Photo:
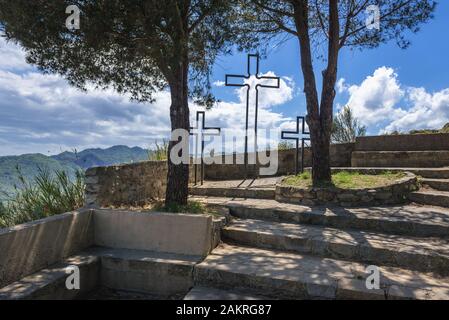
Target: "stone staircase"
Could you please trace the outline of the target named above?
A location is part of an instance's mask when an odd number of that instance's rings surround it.
[[[243,199],[207,196],[195,196],[196,200],[228,207],[233,218],[222,232],[223,243],[218,247],[202,262],[194,267],[194,288],[185,299],[227,299],[242,298],[255,299],[262,297],[276,299],[449,299],[449,209],[442,207],[426,206],[413,204],[397,206],[361,208],[313,207],[281,203],[271,199],[250,199],[242,192]],[[446,180],[449,169],[415,169],[416,173],[424,177],[423,185],[448,186],[438,178],[440,172]],[[380,288],[371,290],[366,287],[366,280],[371,274],[365,270],[370,265],[378,266],[380,273]],[[415,194],[421,194],[429,191],[425,190]],[[448,191],[437,191],[442,194]]]
[[[426,177],[424,177],[421,181],[423,188],[420,190],[411,194],[409,198],[413,201],[420,204],[445,207],[449,207],[449,178],[446,177],[445,179],[440,178]]]

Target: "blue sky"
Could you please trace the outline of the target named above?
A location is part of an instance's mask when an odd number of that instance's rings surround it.
[[[65,81],[57,76],[44,75],[25,63],[23,53],[19,47],[0,40],[0,156],[13,154],[34,153],[52,154],[75,148],[106,147],[117,144],[147,147],[154,141],[168,136],[169,124],[169,94],[160,91],[156,104],[138,104],[111,91],[104,92],[92,91],[86,94],[69,87]],[[434,20],[423,26],[418,34],[409,36],[412,46],[406,50],[401,50],[392,42],[374,50],[354,51],[345,50],[341,51],[335,112],[343,105],[349,104],[361,122],[367,126],[369,135],[375,135],[385,131],[399,130],[404,131],[421,128],[439,128],[449,121],[449,35],[449,1],[442,0],[438,6]],[[305,103],[299,60],[297,39],[292,39],[280,47],[271,49],[267,58],[261,61],[261,72],[282,77],[281,90],[264,90],[261,96],[261,128],[292,128],[294,116],[306,114]],[[213,91],[222,102],[206,114],[208,125],[221,127],[233,131],[243,128],[244,112],[244,92],[221,86],[219,82],[224,80],[226,73],[246,73],[246,53],[237,53],[219,59],[214,67],[213,80],[218,82]],[[316,62],[316,75],[320,76],[323,64]],[[192,119],[199,107],[192,104]]]

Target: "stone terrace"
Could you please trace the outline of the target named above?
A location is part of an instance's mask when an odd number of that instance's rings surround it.
[[[185,299],[231,299],[236,296],[251,299],[263,296],[292,299],[449,299],[449,208],[445,201],[434,202],[424,198],[416,199],[422,194],[446,194],[429,188],[428,181],[435,187],[446,189],[448,181],[436,177],[449,178],[449,168],[428,169],[424,168],[395,169],[408,171],[425,176],[423,189],[410,195],[412,200],[420,203],[374,207],[361,207],[349,208],[334,206],[323,206],[313,207],[277,202],[274,198],[274,190],[277,179],[218,181],[207,181],[204,186],[191,188],[192,199],[228,208],[233,218],[222,231],[222,244],[194,269],[194,288]],[[375,265],[380,268],[381,286],[379,290],[367,290],[365,280],[368,275],[365,270],[368,265]],[[393,168],[364,168],[365,172],[377,172]]]

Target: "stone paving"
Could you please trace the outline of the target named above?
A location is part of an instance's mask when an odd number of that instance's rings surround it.
[[[426,274],[399,268],[381,267],[381,288],[377,290],[368,290],[365,285],[366,276],[366,265],[349,261],[336,260],[327,258],[249,247],[237,246],[224,244],[217,248],[201,263],[195,269],[195,282],[202,286],[221,286],[231,289],[245,287],[262,292],[269,292],[271,296],[286,298],[307,299],[319,298],[330,299],[449,299],[449,279],[438,278],[431,274]]]
[[[250,179],[227,180],[225,181],[205,181],[203,185],[194,186],[197,188],[233,188],[248,189],[271,188],[275,188],[276,184],[280,177],[266,177],[268,178]]]

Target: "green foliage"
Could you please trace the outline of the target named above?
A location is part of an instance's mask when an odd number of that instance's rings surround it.
[[[33,179],[37,174],[39,168],[46,168],[51,171],[65,171],[70,178],[74,178],[76,172],[79,168],[78,166],[72,163],[62,163],[55,159],[41,154],[25,154],[27,155],[15,156],[10,156],[0,157],[0,202],[4,197],[4,193],[13,194],[15,189],[14,186],[21,183],[16,167],[19,166],[21,169],[21,176],[28,180]]]
[[[279,151],[288,150],[295,148],[294,144],[292,142],[286,141],[282,141],[278,143],[278,149]]]
[[[363,174],[356,172],[343,171],[332,174],[332,183],[325,182],[317,186],[320,187],[333,187],[333,186],[344,189],[358,189],[382,187],[391,183],[403,177],[405,173],[394,173],[386,171],[380,174],[374,175]],[[284,181],[285,184],[304,188],[308,188],[312,187],[312,177],[310,172],[306,172],[296,176],[287,177]]]
[[[38,173],[34,179],[29,181],[24,177],[19,167],[16,168],[20,182],[20,184],[15,186],[15,192],[13,195],[7,194],[5,203],[0,207],[0,227],[6,227],[15,225],[78,209],[84,205],[84,190],[85,188],[83,172],[77,171],[73,182],[65,171],[56,171],[52,172],[47,169],[39,168]]]
[[[148,159],[148,151],[138,147],[131,148],[124,146],[115,146],[107,149],[89,149],[79,152],[66,152],[50,157],[40,154],[30,154],[18,156],[10,156],[0,157],[0,201],[4,199],[4,193],[13,194],[15,190],[14,186],[21,183],[15,167],[19,166],[23,177],[30,182],[38,173],[38,168],[47,168],[50,172],[61,171],[65,171],[71,180],[75,179],[76,172],[81,169],[85,169],[96,166],[105,166],[133,162],[143,161]]]
[[[167,141],[165,140],[164,139],[160,145],[157,140],[155,143],[155,148],[153,149],[148,150],[148,159],[151,161],[160,161],[167,160],[168,156],[168,149],[169,145]]]
[[[36,65],[45,72],[59,74],[68,79],[71,84],[84,90],[91,83],[101,88],[113,88],[121,93],[129,93],[137,101],[152,101],[155,93],[169,86],[174,88],[187,79],[182,79],[180,71],[186,65],[189,70],[189,95],[209,105],[215,102],[210,92],[210,76],[212,64],[218,54],[228,53],[233,37],[231,23],[237,11],[234,0],[138,0],[100,0],[96,1],[46,0],[0,0],[0,23],[3,27],[7,38],[19,43],[26,50],[28,62]],[[64,24],[68,16],[65,12],[66,7],[75,3],[81,11],[80,30],[68,30]]]
[[[332,138],[333,142],[340,143],[350,143],[355,142],[357,137],[366,135],[366,127],[360,124],[358,119],[354,117],[351,109],[349,106],[345,106],[337,115],[334,119],[333,123],[332,134]]]
[[[432,18],[437,2],[433,0],[376,0],[372,1],[360,0],[338,0],[338,12],[340,28],[339,33],[340,47],[346,46],[352,49],[375,48],[384,43],[394,40],[402,48],[407,48],[410,44],[405,35],[418,32],[422,23],[426,23]],[[283,42],[290,37],[300,37],[300,31],[298,27],[302,25],[304,17],[300,15],[300,2],[305,3],[305,1],[289,0],[282,1],[268,0],[241,0],[242,12],[239,23],[242,31],[240,42],[250,45],[256,42],[266,48],[272,40]],[[330,16],[329,11],[329,1],[318,0],[307,6],[308,32],[312,46],[316,48],[314,51],[319,58],[327,57],[327,54],[322,54],[323,43],[327,43],[329,39]],[[380,30],[371,30],[366,27],[366,9],[371,5],[377,5],[380,10]]]

